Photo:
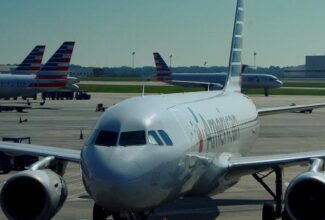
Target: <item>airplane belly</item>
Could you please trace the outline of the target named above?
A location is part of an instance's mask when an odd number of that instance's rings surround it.
[[[30,90],[28,89],[23,89],[14,87],[12,88],[7,87],[3,87],[1,88],[0,89],[0,98],[9,98],[16,97],[20,96],[29,95]]]

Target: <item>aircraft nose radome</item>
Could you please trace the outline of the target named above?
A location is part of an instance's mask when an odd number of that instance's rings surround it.
[[[98,204],[111,210],[142,208],[143,204],[139,203],[139,198],[144,198],[148,197],[148,188],[144,180],[149,171],[140,164],[142,159],[137,159],[142,152],[140,147],[130,148],[118,147],[111,147],[93,146],[91,150],[86,150],[84,161],[85,161],[85,166],[83,166],[83,171],[86,182],[86,187],[91,196],[96,202]]]
[[[283,82],[281,80],[277,80],[277,82],[280,88],[283,84]]]
[[[128,182],[140,178],[142,174],[143,169],[141,167],[140,162],[136,158],[137,152],[131,149],[127,149],[123,147],[111,147],[95,146],[92,153],[91,163],[90,164],[92,172],[100,179],[104,181],[109,185],[114,185]]]

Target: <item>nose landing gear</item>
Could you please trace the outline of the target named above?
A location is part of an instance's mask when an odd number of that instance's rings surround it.
[[[105,209],[96,204],[94,204],[93,209],[93,220],[106,220],[111,214]]]
[[[147,213],[148,212],[126,212],[128,213],[122,212],[124,213],[118,212],[110,212],[96,204],[94,204],[93,209],[93,220],[105,220],[109,217],[112,216],[114,220],[146,220],[153,212],[152,210]]]

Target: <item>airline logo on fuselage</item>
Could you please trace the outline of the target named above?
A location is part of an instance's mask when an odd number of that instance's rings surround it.
[[[239,124],[237,119],[235,115],[231,115],[221,116],[214,119],[209,119],[207,120],[203,118],[201,114],[199,114],[199,116],[203,123],[204,127],[204,128],[203,132],[206,138],[207,148],[214,148],[226,145],[236,141],[239,140],[240,136],[240,132],[238,124]]]

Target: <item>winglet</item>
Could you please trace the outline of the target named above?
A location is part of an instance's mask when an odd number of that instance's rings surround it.
[[[153,53],[156,69],[157,73],[156,76],[156,80],[161,81],[167,82],[165,81],[171,81],[172,77],[171,76],[171,72],[169,68],[163,59],[160,55],[160,54],[156,52],[154,53]]]
[[[64,42],[54,54],[36,75],[37,80],[38,79],[67,79],[67,75],[71,58],[73,51],[75,42]]]
[[[242,59],[243,39],[244,17],[244,0],[237,0],[235,19],[233,31],[232,41],[230,55],[229,59],[228,74],[227,81],[225,85],[224,90],[229,91],[233,91],[240,92],[241,90],[241,78],[242,66],[241,68],[242,63]]]
[[[22,63],[18,65],[18,66],[13,72],[13,74],[27,74],[39,71],[41,69],[41,65],[45,49],[45,46],[43,45],[38,45],[34,47],[34,48],[27,56],[23,61]]]

